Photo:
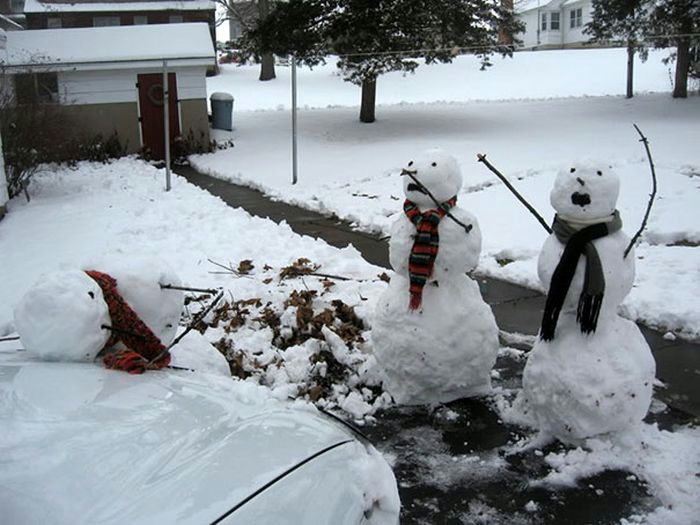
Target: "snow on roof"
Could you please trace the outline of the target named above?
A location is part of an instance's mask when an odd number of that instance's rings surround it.
[[[80,12],[108,12],[131,11],[154,11],[173,10],[178,11],[201,10],[215,10],[215,2],[211,0],[173,0],[153,1],[115,0],[109,2],[84,0],[55,0],[43,2],[39,0],[25,0],[24,13]]]
[[[514,8],[516,13],[523,13],[535,9],[545,9],[545,8],[550,10],[559,9],[561,4],[562,4],[562,0],[516,0],[514,4]]]
[[[49,66],[56,68],[67,65],[142,61],[166,59],[170,61],[193,59],[199,63],[207,63],[213,60],[215,56],[208,23],[184,23],[180,24],[164,24],[56,29],[17,31],[7,33],[7,60],[0,59],[0,64],[18,68],[33,66]]]

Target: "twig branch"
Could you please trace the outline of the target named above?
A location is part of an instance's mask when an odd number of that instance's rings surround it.
[[[233,274],[242,277],[251,278],[251,276],[242,273],[234,269],[231,265],[227,266],[207,258],[207,261],[216,266],[222,268],[226,272],[209,272],[215,274]]]
[[[174,290],[192,292],[206,293],[213,294],[217,292],[217,289],[207,289],[187,287],[179,286],[168,284],[160,284],[160,289]]]
[[[12,336],[8,337],[4,337],[0,338],[0,342],[6,342],[19,340],[21,338],[18,336]]]
[[[498,171],[486,158],[486,154],[477,154],[478,161],[481,162],[497,176],[516,197],[530,212],[537,219],[547,232],[548,234],[552,234],[552,229],[547,223],[527,201],[512,185],[503,174]]]
[[[654,165],[647,138],[643,134],[637,125],[633,124],[636,130],[641,137],[640,141],[644,144],[650,167],[652,176],[652,193],[651,193],[643,220],[639,229],[632,238],[624,253],[624,258],[626,258],[646,226],[657,190],[657,179]]]
[[[422,184],[415,176],[414,172],[409,170],[403,169],[400,175],[408,175],[430,198],[435,204],[437,208],[441,208],[441,204],[434,196],[427,187]],[[450,211],[444,210],[447,216],[464,229],[467,234],[472,230],[473,226],[472,224],[467,225],[452,215]]]
[[[224,295],[224,290],[220,290],[219,292],[208,306],[197,314],[195,316],[183,332],[177,337],[173,341],[168,347],[154,358],[149,361],[147,366],[151,366],[165,356],[173,346],[174,346],[192,330],[218,303]]]

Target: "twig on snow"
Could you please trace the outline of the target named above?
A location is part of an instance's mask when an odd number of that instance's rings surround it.
[[[552,229],[547,223],[531,205],[527,201],[512,185],[503,174],[498,171],[486,158],[486,154],[477,154],[478,161],[481,162],[497,176],[516,197],[530,212],[537,219],[547,232],[548,234],[552,234]]]
[[[646,226],[657,190],[657,179],[654,165],[647,138],[643,134],[640,129],[636,124],[633,124],[636,130],[641,137],[640,141],[644,144],[650,167],[652,176],[652,192],[649,199],[645,214],[639,229],[632,238],[624,253],[624,258],[626,258]]]
[[[219,290],[216,289],[208,289],[188,287],[172,285],[173,284],[160,284],[160,289],[183,291],[190,292],[194,292],[214,294]]]

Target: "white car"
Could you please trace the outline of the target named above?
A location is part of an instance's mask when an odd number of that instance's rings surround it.
[[[397,525],[400,505],[395,477],[383,457],[368,443],[350,429],[307,404],[276,401],[264,387],[213,375],[168,369],[135,375],[104,369],[100,364],[34,361],[24,352],[0,352],[0,521],[9,524],[213,524]]]

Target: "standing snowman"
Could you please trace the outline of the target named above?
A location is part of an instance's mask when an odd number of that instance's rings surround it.
[[[386,376],[385,387],[398,404],[422,404],[447,402],[461,398],[486,394],[491,390],[490,375],[498,351],[498,330],[490,307],[483,301],[477,284],[465,274],[478,264],[481,246],[481,234],[476,217],[456,205],[457,194],[462,186],[462,176],[456,159],[439,149],[432,149],[410,162],[403,171],[405,200],[404,211],[391,227],[390,262],[395,272],[387,289],[379,299],[372,328],[372,338],[375,355]]]
[[[619,178],[608,166],[582,163],[558,172],[549,200],[556,212],[551,234],[544,243],[538,262],[538,274],[548,293],[538,341],[531,352],[524,371],[522,399],[543,432],[569,442],[600,434],[626,429],[639,423],[645,416],[650,404],[655,373],[655,363],[649,347],[635,323],[618,316],[617,308],[632,288],[635,272],[633,251],[624,256],[630,239],[621,231],[622,223],[616,205],[619,192]]]

